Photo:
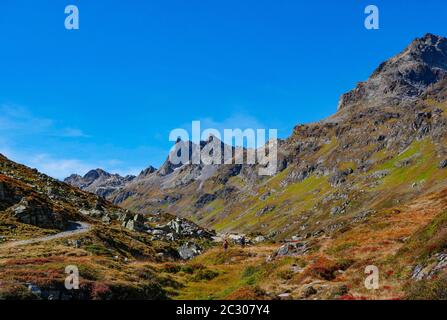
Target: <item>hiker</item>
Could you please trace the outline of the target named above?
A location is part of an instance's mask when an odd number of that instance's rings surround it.
[[[246,241],[245,236],[242,236],[240,239],[240,244],[242,248],[244,248],[246,244]]]
[[[229,244],[227,239],[225,239],[223,243],[223,247],[225,251],[227,251]]]

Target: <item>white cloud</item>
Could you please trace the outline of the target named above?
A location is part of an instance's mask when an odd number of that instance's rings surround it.
[[[65,137],[72,138],[89,138],[90,136],[84,133],[82,130],[74,128],[65,128],[58,134],[55,135]]]
[[[12,137],[20,135],[21,136],[41,134],[58,137],[79,138],[85,138],[90,137],[84,133],[81,129],[69,127],[60,129],[56,127],[55,122],[50,119],[35,116],[27,109],[21,106],[9,104],[0,105],[0,132],[4,135]]]
[[[26,165],[31,167],[36,168],[40,171],[48,175],[61,180],[65,178],[74,173],[79,173],[83,174],[87,172],[92,169],[97,168],[94,164],[85,162],[81,160],[77,159],[59,159],[47,154],[37,154],[24,161]]]
[[[13,105],[9,104],[4,104],[0,106],[0,131],[5,131],[11,134],[34,134],[38,132],[42,132],[50,130],[53,124],[53,121],[49,119],[34,117],[27,109],[20,106]]]
[[[124,161],[114,159],[94,161],[85,161],[80,159],[68,158],[60,158],[50,154],[44,153],[30,154],[21,152],[2,144],[0,140],[0,153],[2,154],[11,160],[27,166],[31,168],[35,168],[47,175],[60,180],[64,179],[72,174],[85,175],[89,170],[100,168],[108,172],[120,174],[121,176],[132,175],[138,175],[143,168],[139,167],[126,167],[123,162]]]

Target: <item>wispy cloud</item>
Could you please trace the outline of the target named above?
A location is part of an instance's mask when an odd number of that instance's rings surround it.
[[[127,167],[123,161],[114,159],[109,160],[87,161],[81,159],[69,158],[60,158],[51,154],[45,153],[30,154],[21,152],[5,146],[0,145],[0,153],[12,160],[26,165],[32,168],[37,168],[39,171],[57,179],[62,180],[72,174],[78,174],[83,175],[93,169],[100,168],[112,173],[116,173],[123,176],[130,175],[138,175],[143,168],[141,167]]]
[[[51,155],[47,154],[38,154],[30,157],[25,161],[28,166],[38,168],[38,170],[58,179],[63,179],[74,173],[79,173],[83,174],[96,167],[93,163],[88,163],[84,161],[77,159],[61,159],[55,158]]]
[[[57,135],[62,137],[73,138],[89,138],[90,136],[84,133],[81,129],[71,128],[63,128]]]
[[[19,106],[8,104],[4,104],[0,106],[0,131],[6,131],[10,134],[19,134],[28,133],[33,134],[37,132],[42,132],[50,130],[53,125],[53,121],[49,119],[41,118],[33,116],[26,108]]]
[[[0,131],[3,135],[10,136],[43,134],[44,135],[69,138],[87,138],[90,136],[86,134],[80,129],[69,127],[58,128],[53,120],[36,116],[30,112],[26,107],[9,104],[0,105]]]

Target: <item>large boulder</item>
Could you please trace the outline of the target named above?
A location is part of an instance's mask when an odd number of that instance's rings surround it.
[[[145,227],[143,223],[133,220],[128,220],[125,225],[125,226],[128,230],[140,232],[144,231]]]
[[[21,198],[16,192],[13,186],[10,185],[6,182],[0,180],[0,211],[6,209],[19,202]]]
[[[28,224],[43,228],[47,228],[64,230],[68,225],[68,221],[66,221],[60,213],[55,213],[47,204],[39,202],[38,200],[32,199],[23,198],[19,203],[13,206],[8,209],[11,213],[13,217],[17,219],[20,223]]]
[[[306,242],[290,242],[285,244],[278,249],[274,255],[275,256],[296,256],[303,255],[309,251],[310,249],[307,244]]]
[[[181,258],[185,260],[189,260],[196,256],[201,254],[201,248],[198,246],[196,244],[187,242],[178,249],[178,252]]]

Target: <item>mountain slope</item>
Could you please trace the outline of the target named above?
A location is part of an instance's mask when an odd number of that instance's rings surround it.
[[[339,109],[354,108],[367,105],[368,107],[400,103],[406,101],[410,101],[421,96],[429,86],[447,78],[447,39],[432,34],[428,34],[423,37],[414,40],[403,52],[380,65],[366,82],[362,82],[353,90],[343,95],[340,100]]]
[[[163,278],[158,276],[154,267],[165,262],[191,258],[209,245],[210,233],[188,221],[162,214],[142,216],[116,206],[97,195],[85,192],[40,173],[36,170],[16,163],[0,155],[0,299],[154,299],[167,298],[168,294],[162,287]],[[68,290],[63,286],[66,277],[65,270],[66,266],[75,266],[79,270],[81,286],[79,290]]]
[[[141,178],[136,178],[108,198],[124,207],[140,212],[167,212],[190,219],[202,225],[223,232],[239,232],[258,233],[278,239],[282,239],[330,230],[341,222],[365,211],[376,210],[443,187],[446,170],[438,168],[441,162],[447,158],[445,147],[446,129],[445,99],[447,95],[445,75],[446,63],[446,39],[428,34],[412,43],[402,53],[381,65],[355,94],[349,93],[342,98],[343,103],[335,115],[318,123],[297,126],[290,138],[279,142],[278,159],[278,174],[272,178],[258,176],[256,167],[248,165],[223,165],[219,166],[187,165],[172,169],[167,161],[161,169]]]

